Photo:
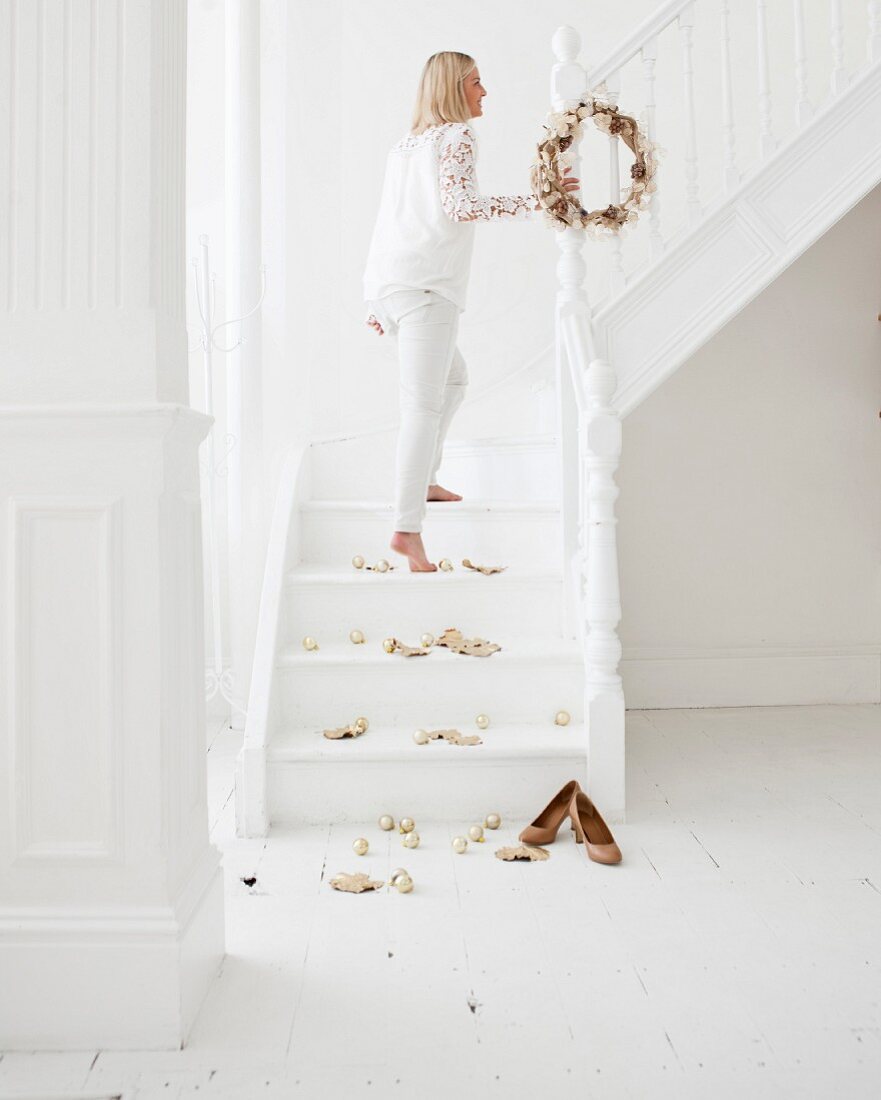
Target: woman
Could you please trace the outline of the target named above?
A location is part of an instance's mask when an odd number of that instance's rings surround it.
[[[463,400],[467,381],[466,365],[456,345],[460,311],[464,310],[473,244],[474,220],[529,219],[539,208],[533,195],[481,196],[475,174],[476,136],[468,121],[483,114],[481,101],[486,94],[474,58],[460,52],[444,51],[430,57],[423,68],[410,132],[388,154],[383,191],[364,275],[364,295],[369,310],[366,321],[380,336],[387,332],[397,337],[401,417],[396,456],[395,528],[390,547],[408,559],[410,571],[435,571],[438,567],[427,559],[421,535],[426,501],[458,501],[461,496],[438,485],[436,479],[449,422]],[[577,189],[579,180],[572,176],[564,182],[567,190]]]

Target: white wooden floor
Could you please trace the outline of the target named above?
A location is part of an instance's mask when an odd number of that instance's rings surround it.
[[[554,1087],[597,1098],[877,1098],[881,1090],[881,708],[873,706],[627,712],[629,823],[615,828],[625,863],[609,868],[589,862],[564,828],[546,864],[504,864],[492,855],[498,844],[513,842],[523,822],[512,821],[461,858],[452,853],[448,839],[470,822],[418,822],[423,846],[411,853],[375,826],[287,829],[259,842],[234,839],[231,787],[236,734],[214,733],[209,753],[213,835],[225,853],[229,955],[185,1050],[173,1053],[6,1054],[0,1061],[0,1097],[222,1098],[229,1100],[395,1096],[424,1100],[546,1097]],[[400,864],[410,868],[417,884],[413,894],[342,895],[326,881],[339,870],[366,870],[380,878]],[[371,854],[360,859],[351,853],[351,840],[361,832],[371,840]]]

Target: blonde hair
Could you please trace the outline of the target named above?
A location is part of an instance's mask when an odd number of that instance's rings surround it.
[[[468,122],[470,116],[463,85],[464,78],[474,69],[476,62],[470,55],[456,51],[442,51],[432,55],[426,62],[421,74],[411,126],[411,134],[419,135],[432,126],[448,122]]]

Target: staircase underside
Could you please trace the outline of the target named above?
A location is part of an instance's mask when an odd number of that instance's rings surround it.
[[[866,67],[801,130],[747,176],[734,194],[725,197],[695,228],[682,235],[658,261],[630,283],[617,299],[594,313],[594,329],[598,352],[615,366],[619,381],[614,403],[624,416],[642,401],[881,181],[881,63]],[[834,273],[830,273],[830,292],[834,293]]]

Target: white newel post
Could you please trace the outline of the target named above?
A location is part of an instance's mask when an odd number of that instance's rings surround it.
[[[568,429],[574,419],[577,424],[578,452],[574,479],[571,452],[565,430],[561,442],[563,473],[564,546],[573,554],[572,573],[577,591],[575,604],[581,619],[579,634],[585,647],[585,719],[588,743],[587,788],[608,821],[624,821],[625,806],[625,700],[618,668],[622,650],[616,630],[621,616],[617,555],[615,501],[619,491],[614,481],[621,454],[621,418],[612,404],[617,382],[614,369],[597,355],[592,330],[590,303],[584,286],[586,266],[583,254],[585,235],[581,229],[564,229],[555,233],[561,254],[556,268],[560,284],[557,298],[558,384],[561,429]],[[551,44],[557,60],[552,76],[552,97],[555,111],[590,94],[585,70],[577,61],[581,39],[571,26],[562,26],[556,31]],[[575,150],[568,150],[575,176],[581,177]],[[607,81],[610,100],[617,96],[617,80]],[[575,485],[578,499],[573,502],[571,485]]]
[[[5,224],[0,236],[0,580],[3,624],[0,644],[0,1049],[175,1048],[182,1044],[223,956],[223,894],[219,855],[208,839],[205,758],[203,625],[198,450],[210,421],[188,407],[184,236],[186,0],[107,0],[66,8],[66,18],[44,18],[41,4],[5,4],[0,11],[0,41],[11,63],[0,85],[0,206]]]

